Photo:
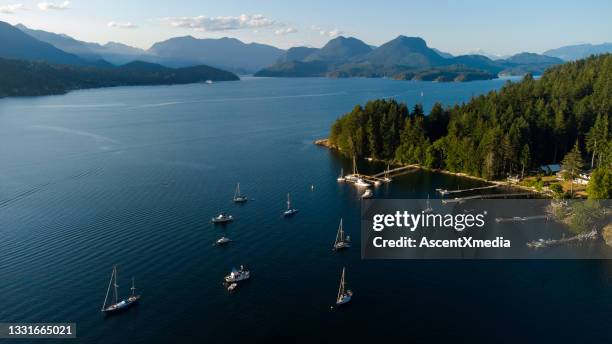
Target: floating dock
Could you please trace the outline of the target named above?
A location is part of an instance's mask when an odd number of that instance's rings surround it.
[[[495,218],[496,223],[513,222],[523,222],[533,220],[538,220],[545,219],[543,220],[548,220],[551,218],[547,215],[537,215],[537,216],[517,217],[519,216],[508,218]]]
[[[562,245],[564,244],[568,244],[576,242],[580,242],[598,239],[599,235],[596,229],[586,233],[579,234],[575,236],[567,238],[557,239],[547,239],[549,240],[540,239],[535,241],[527,242],[526,245],[531,248],[542,248]]]
[[[464,197],[460,198],[448,199],[441,200],[443,204],[452,203],[461,203],[467,200],[486,199],[501,198],[516,197],[520,197],[536,195],[536,193],[507,193],[505,194],[494,194],[480,195]]]
[[[455,194],[460,193],[474,191],[490,189],[493,189],[498,187],[501,185],[492,185],[488,186],[478,187],[473,188],[458,190],[437,189],[435,190],[438,192],[443,196],[451,194]]]

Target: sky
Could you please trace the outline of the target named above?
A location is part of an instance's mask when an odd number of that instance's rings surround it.
[[[356,37],[372,45],[379,45],[400,35],[423,37],[431,47],[455,54],[459,54],[481,50],[491,54],[504,55],[526,51],[540,53],[549,49],[571,44],[612,42],[612,0],[555,1],[545,0],[465,0],[461,1],[443,0],[416,1],[402,0],[291,0],[280,1],[274,0],[166,0],[70,0],[0,0],[0,20],[14,24],[21,23],[31,28],[66,34],[80,40],[102,43],[113,41],[148,49],[153,43],[173,37],[189,35],[199,38],[235,37],[245,42],[258,42],[285,48],[296,46],[321,47],[330,39],[340,35]]]

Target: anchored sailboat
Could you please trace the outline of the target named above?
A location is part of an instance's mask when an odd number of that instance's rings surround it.
[[[426,207],[423,211],[423,213],[428,214],[428,213],[432,213],[434,210],[431,206],[430,202],[429,193],[427,199],[426,203]]]
[[[343,267],[340,284],[337,298],[336,303],[336,305],[342,305],[348,303],[351,299],[353,295],[352,291],[346,289],[345,274],[345,267]]]
[[[234,197],[233,200],[236,203],[244,203],[248,201],[248,198],[245,196],[241,195],[240,190],[240,185],[238,182],[237,184]]]
[[[343,169],[342,167],[340,173],[340,174],[338,178],[337,179],[338,182],[344,182],[345,180]]]
[[[126,299],[119,301],[118,289],[117,278],[117,269],[116,265],[114,265],[104,302],[101,311],[108,314],[118,312],[126,309],[138,303],[140,296],[135,294],[135,289],[134,278],[132,278],[132,287],[130,288],[132,292],[131,296]],[[114,292],[114,303],[107,306],[107,302],[111,287],[112,284]]]
[[[337,233],[333,248],[334,251],[339,250],[350,247],[350,237],[348,236],[345,237],[345,234],[343,230],[343,219],[341,218],[339,227]]]
[[[298,209],[295,209],[291,207],[291,204],[290,193],[287,193],[287,208],[283,213],[282,215],[286,217],[291,216],[298,212]]]

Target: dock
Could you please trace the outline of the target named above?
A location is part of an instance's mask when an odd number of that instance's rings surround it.
[[[455,194],[459,193],[475,191],[482,190],[493,189],[498,187],[501,185],[492,185],[488,186],[478,187],[473,188],[457,190],[437,189],[435,190],[438,192],[443,196],[451,194]]]
[[[505,194],[494,194],[480,195],[464,197],[460,198],[448,199],[441,200],[443,204],[454,203],[461,203],[467,200],[486,199],[502,198],[515,197],[521,197],[537,195],[534,193],[507,193]]]
[[[540,239],[535,241],[527,242],[526,245],[531,248],[542,248],[556,246],[578,242],[580,242],[597,239],[599,236],[597,230],[593,229],[592,231],[576,235],[568,238],[556,239],[547,239],[549,240]]]
[[[377,174],[374,174],[373,177],[378,178],[382,177],[385,178],[389,179],[392,177],[398,176],[404,174],[408,172],[416,171],[417,170],[417,166],[413,165],[405,165],[407,166],[403,166],[392,169],[388,169],[384,171]]]
[[[509,218],[495,218],[496,223],[515,222],[522,222],[534,220],[542,220],[540,219],[549,220],[551,216],[545,215],[538,215],[536,216],[531,216],[521,217],[517,216]]]

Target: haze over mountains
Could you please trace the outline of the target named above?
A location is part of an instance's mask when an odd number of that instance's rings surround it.
[[[518,75],[528,73],[538,74],[550,66],[592,54],[612,51],[612,44],[568,46],[547,51],[545,55],[522,53],[504,59],[487,56],[481,50],[476,54],[456,56],[428,46],[422,38],[400,36],[377,47],[365,43],[357,38],[340,36],[331,40],[322,48],[296,47],[284,50],[265,44],[252,43],[246,44],[235,38],[199,39],[191,36],[177,37],[153,44],[149,49],[141,49],[115,42],[100,44],[81,41],[66,35],[28,28],[19,24],[14,26],[0,21],[0,57],[30,60],[41,60],[53,63],[85,66],[108,67],[125,64],[134,61],[144,61],[175,68],[199,65],[206,65],[243,74],[253,73],[257,76],[284,76],[288,77],[309,76],[350,77],[354,76],[446,81],[463,81],[494,78],[499,74]]]

